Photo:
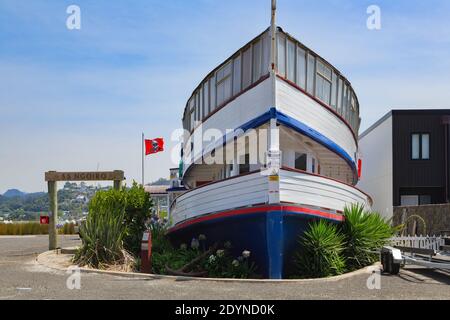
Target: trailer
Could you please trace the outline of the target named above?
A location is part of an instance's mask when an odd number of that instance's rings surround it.
[[[399,273],[401,267],[407,265],[416,265],[432,269],[450,270],[450,245],[441,245],[438,250],[422,248],[395,246],[385,246],[381,249],[380,256],[380,260],[383,267],[383,271],[394,275]]]

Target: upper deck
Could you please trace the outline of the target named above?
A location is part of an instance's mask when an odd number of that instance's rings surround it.
[[[332,112],[338,118],[351,130],[355,140],[358,135],[360,123],[358,99],[349,81],[335,68],[331,64],[278,27],[277,32],[276,74],[280,79]],[[204,122],[239,96],[248,91],[269,77],[270,61],[270,35],[268,29],[241,48],[237,52],[207,75],[194,91],[187,103],[184,111],[183,122],[183,128],[192,133],[197,123]]]

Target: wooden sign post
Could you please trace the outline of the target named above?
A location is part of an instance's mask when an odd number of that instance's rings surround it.
[[[54,250],[58,248],[57,226],[58,222],[58,210],[57,187],[57,181],[114,181],[114,189],[120,190],[122,186],[122,183],[125,179],[123,171],[117,170],[116,171],[106,172],[62,172],[50,171],[45,173],[45,181],[48,182],[48,189],[50,205],[49,226],[49,250]]]

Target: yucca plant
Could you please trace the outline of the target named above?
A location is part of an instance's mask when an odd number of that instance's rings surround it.
[[[378,261],[379,255],[377,251],[382,247],[388,243],[390,238],[394,235],[396,229],[392,227],[389,221],[385,219],[378,213],[365,210],[364,206],[359,204],[355,204],[345,208],[344,213],[345,219],[341,226],[341,233],[345,236],[346,248],[344,252],[347,259],[348,265],[352,270],[368,266]]]
[[[323,220],[319,220],[310,224],[309,230],[304,233],[299,239],[300,249],[295,253],[294,260],[295,265],[301,277],[315,278],[322,277],[327,277],[341,274],[345,272],[345,260],[343,254],[344,248],[344,237],[339,232],[336,226]]]
[[[120,191],[115,191],[118,193],[110,192],[98,192],[91,202],[88,217],[86,221],[80,228],[80,234],[82,241],[82,245],[75,256],[74,261],[82,266],[87,266],[95,268],[103,268],[108,265],[121,264],[125,263],[129,255],[123,248],[123,241],[126,229],[126,225],[123,223],[125,214],[125,207],[121,201],[117,201],[117,197],[120,197]]]

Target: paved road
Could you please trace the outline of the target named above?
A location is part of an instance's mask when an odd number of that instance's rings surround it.
[[[363,274],[347,279],[329,282],[287,283],[227,283],[196,281],[183,281],[168,279],[133,279],[97,274],[82,274],[81,283],[81,290],[67,290],[66,282],[68,275],[63,272],[50,269],[37,264],[35,260],[38,254],[47,250],[47,237],[36,236],[34,237],[0,237],[0,299],[207,299],[360,299],[450,299],[450,275],[434,271],[419,269],[402,270],[399,276],[381,276],[381,290],[368,290],[366,284],[368,275]],[[60,241],[63,247],[73,246],[79,243],[78,238],[71,236],[63,236]]]

